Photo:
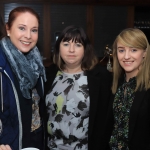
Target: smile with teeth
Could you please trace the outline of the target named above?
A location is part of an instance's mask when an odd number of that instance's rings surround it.
[[[124,61],[125,64],[129,64],[133,63],[133,61]]]
[[[28,45],[32,42],[29,42],[21,41],[22,44]]]

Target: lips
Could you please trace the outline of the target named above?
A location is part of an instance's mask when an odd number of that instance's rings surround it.
[[[125,64],[129,64],[133,63],[133,61],[124,61]]]
[[[75,55],[68,55],[68,57],[75,57]]]
[[[133,65],[134,61],[123,61],[122,65],[125,67],[131,67]]]
[[[22,44],[29,45],[31,42],[20,41]]]

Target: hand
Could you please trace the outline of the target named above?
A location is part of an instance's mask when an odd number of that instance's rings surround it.
[[[0,145],[0,150],[12,150],[9,145]]]

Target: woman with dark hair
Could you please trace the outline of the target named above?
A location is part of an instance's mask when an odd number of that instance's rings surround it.
[[[97,59],[95,55],[91,44],[84,30],[80,27],[72,26],[67,26],[61,33],[56,43],[53,56],[53,60],[54,64],[47,68],[47,82],[45,85],[46,101],[48,116],[47,128],[48,130],[48,146],[50,150],[89,150],[93,150],[98,148],[100,136],[104,126],[105,115],[107,110],[108,103],[111,85],[109,72],[101,66],[97,65]]]
[[[37,148],[41,150],[45,150],[44,145],[44,139],[43,120],[45,107],[43,82],[46,81],[45,69],[43,65],[41,56],[38,49],[36,45],[38,38],[39,21],[39,17],[37,13],[32,9],[28,7],[17,7],[10,12],[9,16],[8,21],[6,25],[7,36],[1,39],[0,44],[0,150],[20,150],[27,147],[33,147]]]

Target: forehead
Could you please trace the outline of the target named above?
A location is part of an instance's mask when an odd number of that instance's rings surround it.
[[[38,25],[38,21],[35,15],[34,15],[29,12],[26,12],[22,13],[18,13],[16,16],[15,20],[14,20],[12,25],[17,23],[18,24],[30,25],[34,25],[34,26],[38,27],[39,23]]]
[[[129,49],[129,50],[133,49],[142,50],[143,52],[144,49],[136,47],[138,46],[127,45],[123,45],[123,44],[118,42],[117,45],[117,49],[121,49],[121,48],[125,49]]]
[[[123,42],[118,41],[117,44],[117,48],[121,47],[121,48],[125,47],[124,48],[126,47],[131,48],[136,47],[132,44],[131,44]]]
[[[117,47],[126,47],[126,45],[121,43],[121,42],[118,41],[117,43]]]

